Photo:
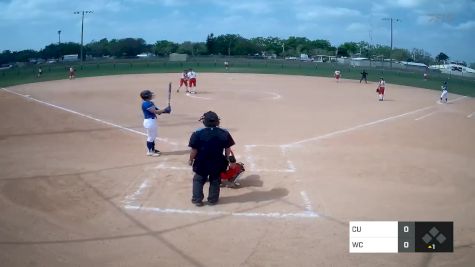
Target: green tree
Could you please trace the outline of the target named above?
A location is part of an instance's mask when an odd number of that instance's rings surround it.
[[[196,42],[198,43],[193,43],[193,47],[194,55],[205,55],[209,54],[208,51],[206,44],[207,43],[201,42]]]
[[[266,52],[264,51],[260,51],[256,45],[254,43],[247,39],[240,37],[236,39],[235,38],[234,45],[232,51],[233,55],[252,55],[261,52]]]
[[[17,52],[13,52],[13,56],[16,62],[27,62],[31,59],[35,59],[41,56],[39,54],[37,51],[29,49],[25,50],[22,50]]]
[[[217,54],[216,39],[213,33],[212,33],[208,35],[206,41],[206,45],[207,51],[211,54]]]
[[[359,50],[358,44],[354,42],[346,42],[344,43],[338,47],[338,55],[345,56],[351,56],[357,53]]]
[[[166,40],[162,40],[156,42],[153,50],[156,55],[164,56],[174,53],[178,50],[179,45],[175,43]]]
[[[408,49],[394,48],[392,54],[392,58],[399,61],[405,61],[412,60],[411,58],[411,54]]]
[[[108,42],[107,38],[104,38],[99,41],[93,41],[90,43],[86,45],[86,49],[87,53],[95,57],[101,57],[107,55],[111,55],[111,53],[109,47],[109,40]]]
[[[317,39],[318,40],[311,41],[310,44],[312,48],[316,49],[320,49],[328,51],[331,51],[332,45],[331,47],[331,43],[327,40]]]
[[[40,56],[45,59],[52,58],[60,58],[65,55],[72,54],[79,54],[80,52],[80,44],[75,43],[71,42],[66,42],[68,43],[64,43],[58,44],[54,43],[46,46],[46,47],[39,52]]]
[[[145,41],[141,38],[124,38],[126,39],[114,40],[116,39],[111,40],[110,45],[111,54],[117,57],[134,57],[141,53],[145,52],[146,50],[146,45]]]
[[[371,55],[372,53],[373,57],[382,58],[389,58],[390,53],[391,49],[389,46],[383,45],[376,45],[375,47],[371,49]]]
[[[441,52],[434,58],[438,61],[436,62],[447,61],[449,58],[445,53]]]
[[[422,49],[413,48],[411,52],[412,52],[412,55],[414,62],[423,63],[427,65],[430,65],[434,63],[434,60],[430,54]]]
[[[284,41],[285,45],[285,49],[293,49],[295,52],[296,56],[300,54],[300,53],[304,53],[308,54],[311,49],[312,49],[311,42],[308,38],[304,37],[296,37],[292,36],[290,37]]]
[[[9,50],[4,50],[0,55],[0,64],[2,64],[13,63],[15,60],[11,51]]]
[[[184,42],[178,46],[177,52],[182,54],[186,54],[194,56],[194,47],[192,42],[188,41]]]
[[[215,38],[215,48],[214,53],[216,54],[229,55],[235,55],[235,51],[233,51],[236,44],[237,44],[237,39],[238,41],[241,37],[239,35],[235,34],[228,34],[224,35],[220,35]]]

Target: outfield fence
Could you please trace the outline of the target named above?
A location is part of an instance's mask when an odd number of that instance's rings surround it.
[[[167,57],[157,57],[141,59],[111,59],[89,60],[82,63],[78,62],[61,62],[52,64],[28,65],[0,71],[0,86],[4,87],[12,85],[41,81],[63,79],[68,76],[69,67],[73,66],[77,70],[76,77],[87,77],[120,74],[159,73],[180,73],[185,69],[192,68],[199,72],[224,72],[298,75],[332,77],[335,70],[341,70],[342,78],[359,80],[364,69],[369,73],[368,80],[376,81],[383,76],[388,83],[405,85],[439,90],[442,82],[448,80],[452,92],[475,97],[475,79],[471,78],[444,74],[437,71],[428,71],[429,78],[426,82],[423,78],[423,71],[401,68],[392,68],[381,66],[361,67],[333,62],[315,62],[295,60],[273,59],[260,59],[245,57],[232,57],[210,56],[208,57],[189,57],[186,62],[170,62]],[[42,77],[37,77],[39,67],[43,70]],[[224,69],[224,61],[229,62],[229,70]]]

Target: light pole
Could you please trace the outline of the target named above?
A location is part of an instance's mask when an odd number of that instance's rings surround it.
[[[393,17],[389,18],[383,18],[383,20],[388,21],[390,21],[391,37],[391,41],[390,56],[389,54],[390,60],[390,68],[392,68],[392,58],[393,42],[393,21],[397,22],[401,21],[401,20],[397,18],[392,18]]]
[[[74,14],[82,14],[81,27],[81,46],[80,55],[81,61],[82,63],[84,59],[83,56],[83,36],[84,14],[94,13],[92,12],[94,11],[86,11],[82,10],[84,11],[75,11]]]
[[[58,44],[61,44],[61,38],[60,40],[61,30],[58,30],[58,36],[59,40],[58,38]]]

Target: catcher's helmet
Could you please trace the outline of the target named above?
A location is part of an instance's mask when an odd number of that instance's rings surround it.
[[[140,93],[140,97],[144,100],[152,99],[150,98],[153,96],[153,92],[149,90],[144,90]]]
[[[202,121],[205,127],[216,127],[219,125],[220,119],[216,113],[212,111],[207,111],[209,112],[204,113],[202,117],[201,117],[199,121]]]

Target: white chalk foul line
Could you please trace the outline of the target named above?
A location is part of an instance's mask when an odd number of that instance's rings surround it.
[[[291,147],[300,145],[304,143],[321,140],[329,138],[338,135],[346,133],[363,128],[381,123],[399,118],[423,111],[428,109],[433,108],[433,106],[429,106],[423,108],[412,111],[398,115],[397,115],[382,119],[367,123],[361,124],[356,126],[341,130],[336,131],[323,135],[298,141],[285,145],[283,145],[287,147]]]
[[[139,196],[143,194],[143,192],[148,186],[148,180],[145,180],[134,193],[131,194],[126,196],[124,200],[121,202],[124,203],[126,205],[130,205],[135,204],[135,202]]]
[[[239,212],[217,211],[210,210],[210,211],[199,210],[177,209],[166,208],[148,207],[144,207],[129,205],[125,205],[124,208],[128,210],[135,210],[139,211],[152,212],[162,214],[176,214],[193,215],[216,216],[223,216],[250,217],[260,217],[280,219],[291,218],[318,218],[319,216],[317,213],[313,212],[284,213],[278,212],[261,213],[255,212]]]
[[[279,94],[274,92],[270,92],[264,91],[262,92],[268,94],[272,95],[272,99],[275,100],[282,98],[283,97]]]
[[[421,120],[434,114],[439,112],[440,111],[435,111],[433,112],[432,112],[421,117],[415,119],[416,121]]]
[[[307,194],[305,191],[302,191],[300,192],[304,205],[305,212],[316,213],[313,210],[311,203]]]
[[[111,126],[127,131],[144,136],[146,136],[146,133],[142,132],[123,126],[110,122],[87,115],[67,108],[63,107],[50,103],[34,98],[28,95],[23,95],[13,91],[3,88],[2,88],[4,91],[23,97],[27,99],[32,100],[50,107],[54,108],[74,114],[80,116],[105,124]],[[175,142],[169,141],[168,139],[164,138],[157,138],[159,141],[171,144],[172,145],[177,146],[179,145]]]
[[[475,112],[474,112],[470,114],[466,117],[469,118],[473,117],[474,114],[475,116]]]
[[[295,147],[304,143],[321,140],[329,138],[356,130],[381,123],[399,118],[414,114],[435,107],[433,106],[429,106],[422,108],[401,114],[385,118],[370,122],[362,124],[352,127],[345,129],[332,132],[327,134],[297,141],[291,143],[280,145],[247,145],[250,147],[277,147],[279,146],[285,149]],[[462,96],[447,102],[451,103],[456,102],[467,98],[467,96]]]
[[[167,166],[163,164],[161,164],[157,166],[152,169],[156,169],[169,170],[186,171],[192,171],[192,170],[191,166],[187,167],[181,166]]]
[[[194,98],[206,100],[213,100],[210,98],[197,96],[193,94],[189,93],[184,94],[189,97]]]

